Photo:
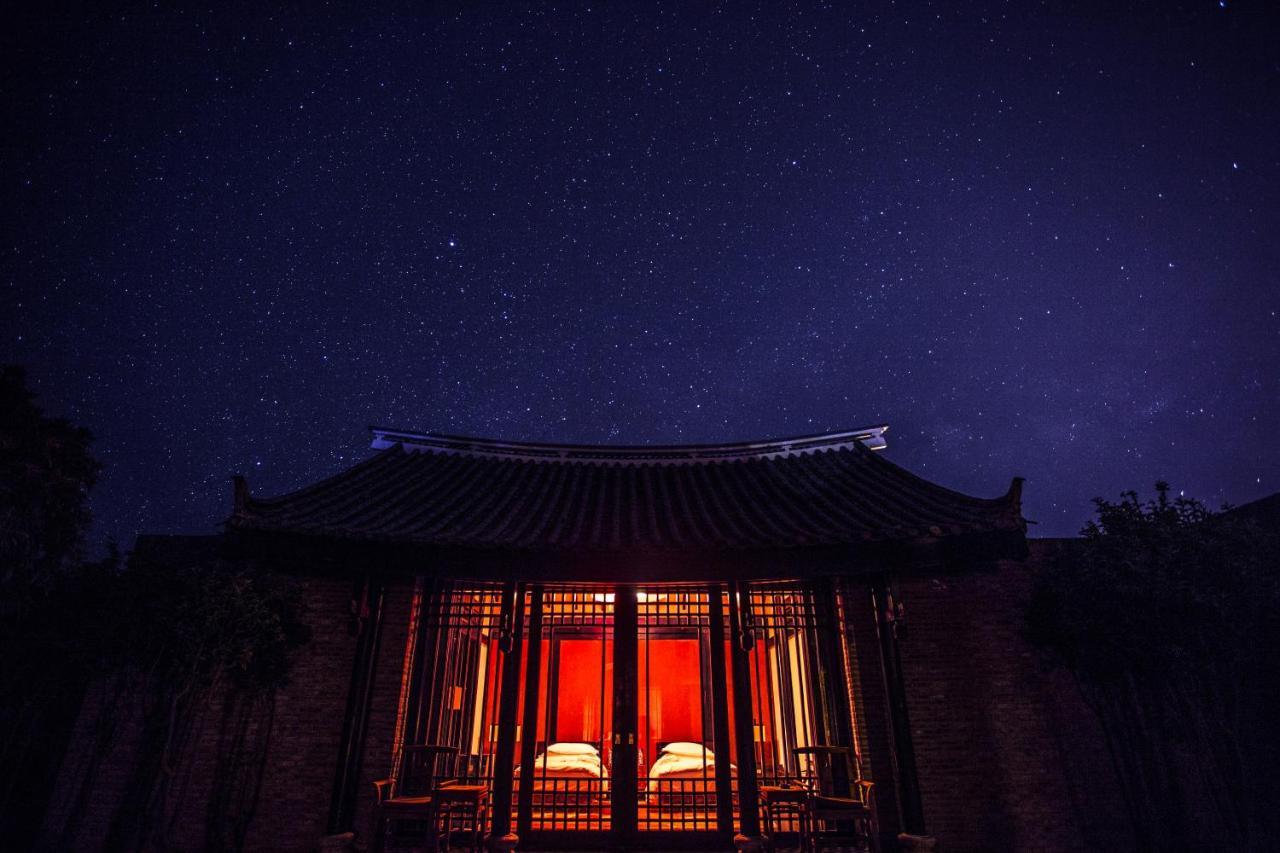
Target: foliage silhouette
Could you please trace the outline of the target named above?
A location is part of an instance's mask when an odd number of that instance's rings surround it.
[[[103,561],[84,562],[84,540],[90,521],[87,499],[101,466],[91,454],[89,431],[42,415],[19,367],[0,368],[0,649],[0,836],[11,849],[76,847],[77,820],[95,785],[100,761],[113,747],[125,721],[142,731],[133,769],[107,839],[109,848],[125,850],[164,845],[184,790],[181,755],[208,713],[222,713],[222,734],[217,741],[219,771],[207,810],[205,846],[211,849],[239,849],[256,802],[277,688],[287,681],[291,652],[309,639],[297,597],[288,581],[206,552],[185,558],[136,552],[125,561],[112,546]],[[41,843],[37,838],[53,785],[60,774],[71,781],[69,818]],[[83,751],[75,755],[64,754],[82,706]]]
[[[27,386],[25,372],[17,366],[0,366],[0,650],[0,820],[0,837],[19,848],[31,845],[84,689],[85,675],[72,614],[80,609],[54,606],[79,592],[71,578],[80,571],[95,572],[102,567],[82,564],[84,538],[91,519],[86,500],[101,468],[90,452],[91,433],[66,421],[45,417]]]
[[[1082,531],[1083,540],[1068,548],[1038,576],[1027,614],[1030,639],[1055,663],[1068,669],[1101,722],[1139,847],[1146,850],[1268,849],[1280,830],[1273,805],[1278,793],[1274,769],[1280,743],[1273,720],[1280,719],[1272,657],[1280,644],[1280,536],[1255,520],[1233,512],[1214,513],[1192,498],[1171,498],[1169,484],[1160,482],[1153,500],[1141,501],[1136,492],[1125,492],[1118,503],[1096,498],[1097,516]]]

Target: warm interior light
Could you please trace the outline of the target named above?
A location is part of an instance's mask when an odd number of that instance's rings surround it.
[[[659,601],[666,600],[668,596],[664,593],[651,593],[643,591],[637,591],[636,596],[638,602]],[[608,603],[614,603],[616,597],[615,593],[594,593],[593,600],[597,602]]]
[[[489,741],[493,743],[497,742],[499,738],[499,725],[495,723],[490,725],[489,730]],[[515,741],[521,741],[521,727],[518,723],[515,727]]]
[[[534,805],[533,826],[567,830],[607,827],[608,813],[593,824],[565,817],[555,806],[608,800],[609,747],[614,737],[615,602],[640,604],[629,617],[635,621],[637,647],[634,667],[625,674],[634,683],[635,743],[640,748],[641,826],[705,829],[715,823],[714,767],[708,765],[706,778],[650,777],[666,746],[678,741],[734,750],[733,704],[728,703],[730,742],[717,745],[710,729],[717,690],[726,698],[734,696],[733,672],[724,672],[722,685],[710,683],[712,654],[728,655],[735,638],[725,637],[722,653],[710,644],[710,593],[680,586],[614,587],[603,584],[570,588],[551,585],[544,594],[539,672],[520,671],[519,707],[524,707],[528,685],[535,684],[537,713],[530,737],[535,757],[553,742],[595,744],[606,771],[601,780],[552,780],[556,801]],[[789,784],[812,770],[808,758],[792,756],[790,749],[820,741],[812,715],[816,629],[811,598],[787,589],[737,593],[753,635],[745,646],[750,657],[751,731],[744,751],[755,754],[760,778],[769,784]],[[476,757],[471,766],[490,767],[498,743],[505,738],[521,756],[522,728],[508,716],[507,735],[497,721],[502,669],[497,648],[499,589],[472,603],[451,604],[449,625],[465,625],[449,637],[440,677],[432,691],[443,731],[455,732],[462,752]],[[715,594],[722,604],[729,603],[728,591]],[[624,728],[620,736],[625,743],[630,733]]]

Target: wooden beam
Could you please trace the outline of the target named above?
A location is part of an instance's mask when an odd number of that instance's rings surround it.
[[[905,541],[892,540],[775,549],[646,551],[528,551],[406,542],[385,542],[298,533],[229,529],[224,537],[227,556],[257,559],[279,571],[307,575],[348,576],[352,566],[376,561],[389,572],[412,576],[430,567],[429,575],[459,579],[616,582],[717,581],[787,577],[802,579],[828,575],[873,575],[886,565],[896,565],[901,573],[970,573],[1005,559],[1023,560],[1027,552],[1024,531],[998,531]]]

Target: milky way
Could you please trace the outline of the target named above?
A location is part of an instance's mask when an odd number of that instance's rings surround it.
[[[367,424],[522,440],[645,444],[742,440],[890,423],[888,458],[929,479],[975,495],[998,495],[1020,474],[1033,535],[1072,535],[1090,514],[1089,498],[1166,480],[1213,505],[1243,502],[1280,489],[1280,283],[1280,29],[1267,4],[1161,3],[1132,18],[1112,4],[1068,13],[1061,5],[909,3],[829,8],[622,4],[514,10],[469,3],[410,14],[186,8],[51,13],[5,26],[1,359],[26,365],[46,410],[90,426],[106,470],[94,498],[95,541],[145,532],[212,532],[230,510],[229,473],[247,473],[256,495],[292,490],[368,456]]]

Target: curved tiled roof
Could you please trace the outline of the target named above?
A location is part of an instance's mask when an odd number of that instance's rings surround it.
[[[433,434],[421,435],[374,429],[378,455],[335,476],[288,495],[267,499],[252,498],[240,479],[231,528],[289,532],[368,540],[530,550],[639,551],[771,548],[915,539],[979,532],[1023,530],[1018,479],[1004,496],[990,500],[970,497],[920,479],[868,449],[883,446],[883,426],[866,430],[759,443],[662,447],[628,447],[516,444]]]

